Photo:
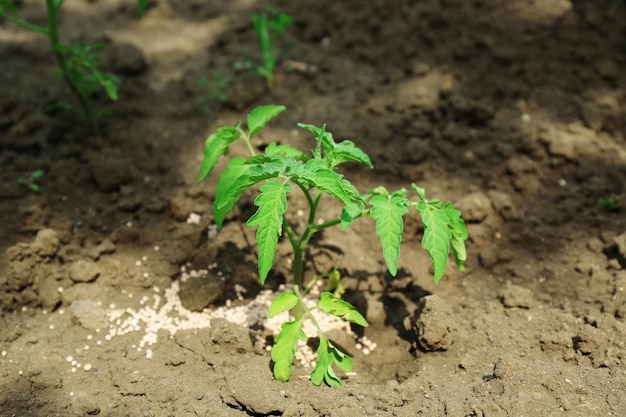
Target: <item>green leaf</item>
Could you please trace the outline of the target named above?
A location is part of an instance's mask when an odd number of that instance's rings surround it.
[[[225,126],[219,128],[207,138],[205,146],[204,156],[199,173],[198,182],[200,182],[210,174],[221,157],[227,153],[230,144],[241,137],[240,131],[234,126]]]
[[[368,327],[368,324],[365,318],[347,301],[337,298],[331,292],[325,292],[321,294],[317,307],[326,313],[330,314],[356,324],[360,325],[364,327]]]
[[[363,213],[364,205],[362,204],[355,204],[344,207],[342,210],[341,219],[341,230],[345,230],[352,224],[355,219]]]
[[[304,165],[304,169],[301,174],[301,178],[312,184],[320,190],[326,192],[342,202],[347,206],[350,206],[363,201],[359,195],[358,190],[348,181],[343,179],[343,175],[339,174],[328,168],[320,168],[319,160],[310,160]]]
[[[468,237],[468,231],[459,211],[453,207],[452,203],[443,204],[442,200],[436,199],[428,200],[424,189],[412,183],[413,188],[421,199],[416,205],[425,227],[422,245],[428,252],[433,264],[435,283],[439,282],[445,270],[451,246],[454,254],[456,264],[460,271],[465,271],[464,263],[467,257],[465,243]]]
[[[3,8],[4,9],[5,8],[11,12],[17,12],[18,10],[17,6],[11,3],[7,3],[6,1],[0,1],[0,14],[4,12]]]
[[[325,131],[327,125],[324,125],[320,128],[313,125],[308,124],[298,123],[299,127],[304,129],[316,136],[317,144],[316,148],[313,152],[314,158],[319,159],[323,158],[322,151],[321,153],[322,147],[327,153],[334,145],[334,141],[331,133]]]
[[[426,194],[425,196],[426,191],[425,189],[420,187],[413,183],[412,182],[412,187],[416,192],[420,198],[422,200],[426,200]]]
[[[333,162],[332,167],[334,167],[344,162],[356,162],[365,164],[370,168],[374,168],[368,155],[359,148],[351,140],[344,140],[335,146],[331,153]]]
[[[461,217],[461,212],[454,208],[451,203],[448,203],[443,206],[443,210],[448,218],[448,228],[452,235],[451,243],[457,267],[462,271],[465,271],[464,263],[467,258],[465,245],[465,241],[468,237],[468,232],[465,223]]]
[[[287,144],[283,144],[279,145],[275,142],[271,142],[264,150],[266,155],[275,156],[288,156],[293,158],[298,161],[306,161],[310,159],[307,155],[299,150],[294,148]]]
[[[277,116],[285,110],[285,106],[269,105],[257,107],[250,112],[248,116],[247,122],[249,131],[250,131],[249,136],[251,138],[271,120]]]
[[[286,194],[291,191],[291,187],[288,182],[269,181],[260,188],[261,194],[255,199],[254,204],[259,207],[255,214],[248,220],[247,226],[258,226],[256,236],[258,247],[258,265],[261,284],[263,284],[273,264],[275,256],[278,239],[282,233],[283,217],[287,207]]]
[[[286,292],[281,294],[273,299],[267,314],[267,317],[270,318],[276,315],[289,310],[293,309],[297,304],[299,300],[296,294],[292,292]]]
[[[431,201],[423,200],[418,203],[416,207],[421,217],[425,227],[422,245],[428,252],[434,268],[434,275],[435,283],[438,283],[444,273],[447,262],[450,249],[450,242],[452,238],[452,234],[448,228],[448,216],[442,209],[437,207],[437,204],[431,204]]]
[[[247,174],[250,168],[245,159],[237,156],[230,161],[226,169],[222,172],[216,189],[213,209],[214,219],[219,229],[227,215],[232,209],[240,198],[244,191],[254,183],[250,179]]]
[[[318,358],[314,369],[311,374],[311,380],[314,385],[318,386],[324,381],[330,386],[341,386],[342,384],[340,379],[334,372],[332,366],[334,363],[340,369],[345,372],[351,372],[353,365],[351,358],[334,347],[327,338],[320,334],[320,344],[317,351]]]
[[[283,323],[280,332],[276,338],[271,351],[271,357],[274,362],[273,374],[276,379],[280,381],[285,382],[289,380],[291,373],[291,369],[293,360],[297,346],[299,340],[306,341],[306,335],[302,330],[302,320]]]
[[[101,79],[101,84],[110,98],[115,101],[118,99],[117,89],[115,83],[116,80],[109,77],[108,77]]]
[[[148,0],[137,0],[138,16],[140,19],[143,16],[147,7]]]
[[[391,276],[395,276],[397,272],[403,228],[403,217],[408,211],[405,201],[404,195],[406,191],[402,190],[391,195],[376,195],[368,202],[372,207],[370,211],[370,216],[376,221],[376,230],[381,242],[384,258]]]

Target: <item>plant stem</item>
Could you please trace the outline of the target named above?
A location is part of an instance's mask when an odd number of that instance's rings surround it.
[[[264,13],[253,16],[253,25],[254,25],[262,56],[262,66],[259,72],[266,78],[267,86],[271,90],[273,86],[273,74],[275,63],[274,57],[272,55],[272,47],[269,33],[267,15]]]
[[[341,223],[341,218],[337,218],[339,219],[335,219],[327,221],[319,225],[312,227],[315,229],[314,232],[317,232],[327,228]],[[356,216],[353,218],[355,219],[369,214],[370,210],[371,209],[368,209],[364,210]]]
[[[85,119],[93,133],[99,136],[99,131],[93,116],[87,99],[74,82],[70,74],[68,66],[64,55],[60,49],[60,41],[57,22],[57,11],[61,3],[56,4],[54,0],[46,0],[47,17],[48,23],[47,34],[51,43],[53,51],[63,78],[78,100],[80,106]]]
[[[10,15],[0,12],[0,16],[8,21],[30,30],[37,32],[45,36],[49,36],[49,32],[48,28],[32,24],[28,22]]]

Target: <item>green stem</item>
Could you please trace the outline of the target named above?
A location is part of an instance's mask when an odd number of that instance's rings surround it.
[[[271,41],[269,33],[267,15],[264,13],[253,16],[253,22],[262,56],[262,66],[259,72],[266,78],[267,86],[271,90],[273,86],[273,73],[275,65],[275,60],[272,54],[272,50]]]
[[[341,223],[341,218],[337,218],[339,219],[335,219],[327,221],[319,225],[313,226],[314,230],[314,232],[317,232],[327,228]],[[356,216],[354,217],[355,219],[369,214],[370,210],[371,209],[368,209],[364,210]]]
[[[57,3],[53,0],[46,0],[46,4],[48,25],[48,36],[52,46],[52,50],[56,59],[63,78],[71,90],[78,100],[81,110],[86,121],[94,134],[99,135],[99,131],[89,105],[88,100],[76,85],[70,74],[68,66],[64,55],[60,49],[61,46],[57,22],[57,11],[61,3]]]
[[[28,22],[10,15],[0,12],[0,16],[8,21],[18,25],[22,27],[39,33],[45,36],[49,36],[49,32],[48,28],[32,24]]]

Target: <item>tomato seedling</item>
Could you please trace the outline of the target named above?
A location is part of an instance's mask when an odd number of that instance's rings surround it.
[[[40,191],[40,186],[37,181],[45,175],[45,170],[41,169],[36,170],[31,172],[28,178],[20,177],[17,179],[17,183],[27,186],[31,191],[36,192]]]
[[[242,52],[243,60],[230,62],[230,65],[239,73],[231,76],[223,75],[219,69],[215,71],[210,79],[202,76],[197,82],[198,95],[194,102],[200,112],[205,113],[212,109],[216,102],[221,103],[228,101],[228,91],[232,83],[240,79],[249,77],[260,76],[264,78],[268,89],[273,89],[275,70],[283,57],[286,47],[279,47],[279,39],[294,21],[293,17],[280,11],[266,4],[265,11],[252,14],[252,22],[255,33],[260,55],[260,60]]]
[[[397,273],[403,227],[403,216],[412,208],[416,209],[424,224],[423,246],[430,256],[434,269],[434,277],[436,284],[443,277],[451,248],[459,270],[463,270],[466,258],[465,241],[468,236],[466,226],[459,211],[450,204],[437,199],[427,199],[425,190],[412,183],[418,200],[410,200],[406,188],[391,192],[381,185],[363,195],[336,170],[339,165],[346,162],[362,163],[373,169],[369,156],[348,139],[337,143],[325,126],[320,127],[299,123],[299,127],[313,134],[317,143],[310,156],[286,144],[270,143],[261,155],[255,152],[250,140],[269,122],[286,109],[282,106],[269,105],[255,108],[248,116],[246,130],[239,121],[235,125],[220,127],[207,138],[198,181],[207,177],[234,141],[243,139],[250,154],[248,158],[234,157],[221,174],[215,193],[213,213],[217,228],[221,228],[227,215],[235,206],[245,191],[260,183],[259,194],[254,201],[258,211],[246,221],[248,226],[256,228],[260,282],[264,283],[273,265],[279,238],[285,232],[293,249],[293,290],[282,293],[273,300],[268,313],[269,317],[291,310],[294,320],[284,322],[272,348],[273,372],[276,379],[286,381],[290,378],[292,363],[299,341],[306,341],[309,336],[303,332],[303,321],[310,318],[319,332],[319,345],[316,364],[311,374],[311,380],[316,386],[325,381],[329,385],[338,387],[342,383],[333,370],[333,365],[346,372],[352,369],[352,359],[333,345],[323,333],[315,317],[318,310],[362,326],[367,326],[367,321],[351,304],[328,291],[321,293],[318,303],[311,308],[303,299],[312,287],[303,283],[303,258],[307,245],[314,234],[332,226],[339,225],[345,230],[359,217],[368,216],[374,220],[388,270],[394,277]],[[303,230],[296,230],[287,219],[287,196],[296,186],[303,192],[309,208],[307,223]],[[323,222],[317,222],[316,215],[321,200],[326,194],[343,204],[341,217]],[[333,270],[328,277],[337,280]]]
[[[78,108],[66,101],[60,101],[48,106],[46,110],[63,109],[71,111],[79,115],[87,124],[94,134],[99,135],[97,121],[105,112],[93,113],[89,101],[95,92],[102,88],[111,100],[118,100],[117,89],[118,79],[111,74],[98,70],[99,56],[94,53],[102,48],[101,44],[89,45],[83,42],[79,42],[72,45],[61,44],[58,26],[58,13],[65,0],[46,0],[47,26],[42,26],[33,24],[6,12],[17,13],[16,6],[4,0],[0,0],[0,17],[20,26],[38,33],[48,38],[51,45],[51,50],[55,57],[58,67],[54,69],[54,74],[62,78],[72,92],[78,104]],[[147,0],[138,0],[139,16],[145,11]]]

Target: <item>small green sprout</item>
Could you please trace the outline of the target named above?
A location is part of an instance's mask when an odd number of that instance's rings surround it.
[[[598,199],[598,203],[606,210],[610,212],[619,212],[621,209],[621,205],[616,201],[612,198],[605,198],[601,197],[599,198]]]
[[[17,178],[17,183],[27,186],[31,191],[36,192],[40,191],[40,187],[37,183],[39,179],[43,177],[46,171],[42,169],[38,169],[31,172],[28,178],[23,177]]]
[[[252,16],[252,20],[257,40],[261,54],[261,63],[259,64],[249,60],[256,72],[266,79],[268,88],[272,90],[275,69],[282,58],[283,52],[278,49],[277,44],[278,39],[294,21],[293,17],[287,14],[281,12],[270,6],[266,6],[266,12],[259,13]]]
[[[225,103],[228,99],[228,92],[232,79],[224,76],[220,70],[213,71],[212,78],[203,77],[198,80],[196,84],[199,93],[194,102],[195,107],[202,113],[205,114],[215,109],[218,103]]]
[[[286,48],[279,48],[278,43],[279,39],[294,21],[293,17],[278,10],[271,6],[267,5],[264,12],[252,14],[252,21],[260,53],[260,61],[242,52],[244,60],[240,61],[232,61],[231,65],[239,74],[232,76],[223,76],[220,70],[215,71],[210,79],[206,77],[200,78],[197,83],[199,94],[195,101],[196,106],[202,114],[210,111],[216,102],[227,102],[230,85],[237,80],[252,76],[262,76],[266,81],[267,88],[271,90],[274,84],[274,76],[276,68],[282,59]]]
[[[316,386],[324,382],[332,386],[341,386],[341,381],[334,372],[333,365],[345,372],[352,370],[352,360],[325,336],[316,319],[319,312],[336,316],[352,323],[367,327],[367,321],[351,304],[340,298],[344,290],[340,283],[340,273],[335,269],[325,276],[319,276],[307,284],[303,282],[303,257],[311,237],[322,230],[337,225],[345,230],[356,218],[369,216],[375,223],[382,247],[383,257],[390,273],[395,276],[398,270],[404,215],[416,208],[424,225],[422,244],[430,256],[434,269],[434,279],[437,284],[444,274],[451,249],[458,269],[463,270],[466,258],[465,241],[469,235],[460,212],[450,204],[437,199],[427,199],[425,190],[412,183],[417,199],[412,201],[406,188],[391,192],[381,185],[361,195],[357,189],[336,170],[339,165],[346,162],[361,163],[373,169],[370,158],[350,140],[336,142],[325,126],[320,127],[299,123],[299,127],[313,134],[318,143],[310,156],[286,144],[270,143],[261,154],[256,154],[250,140],[271,120],[286,109],[282,106],[269,105],[255,108],[248,116],[246,130],[239,121],[235,125],[221,127],[208,137],[198,181],[207,177],[234,141],[243,139],[250,154],[248,158],[234,157],[221,174],[215,193],[213,212],[217,228],[221,228],[228,214],[235,206],[245,191],[260,184],[259,194],[254,201],[258,211],[246,221],[248,226],[257,228],[258,266],[260,281],[264,283],[273,265],[279,238],[285,233],[293,249],[293,288],[277,296],[269,308],[268,317],[291,310],[294,319],[284,323],[271,351],[276,379],[286,381],[290,378],[292,363],[299,341],[305,341],[309,336],[303,332],[303,321],[309,318],[317,329],[320,340],[316,365],[311,374],[311,380]],[[296,230],[288,220],[287,196],[296,187],[303,192],[309,207],[308,220],[303,230]],[[330,196],[344,205],[340,217],[320,223],[316,219],[318,207],[323,196]],[[328,278],[328,284],[316,305],[311,306],[304,301],[319,278]]]
[[[83,42],[79,42],[73,45],[65,45],[61,43],[58,27],[58,13],[65,0],[46,0],[47,26],[42,26],[33,24],[6,12],[16,13],[18,8],[4,0],[0,0],[0,17],[29,30],[36,32],[48,38],[51,45],[51,50],[55,57],[58,65],[54,70],[54,74],[62,78],[72,92],[78,104],[78,109],[68,102],[62,101],[47,106],[46,110],[62,109],[71,111],[79,115],[87,124],[94,134],[99,135],[97,120],[106,113],[100,112],[94,115],[89,102],[92,96],[98,89],[102,88],[111,100],[117,100],[117,85],[119,81],[112,75],[98,70],[99,58],[94,52],[102,48],[102,44],[88,45]],[[147,5],[147,0],[138,0],[138,14],[142,15]]]

